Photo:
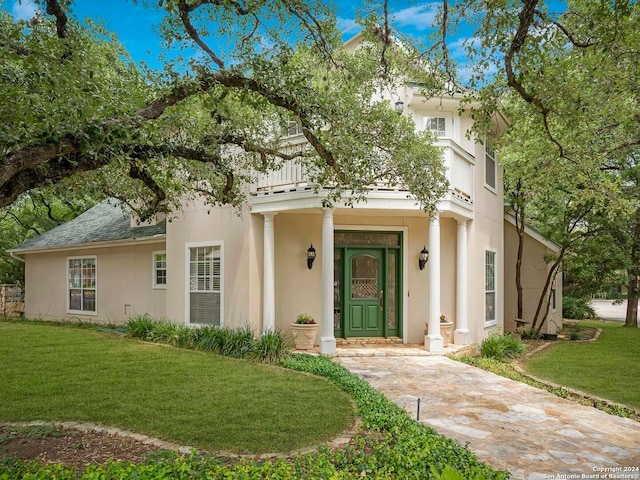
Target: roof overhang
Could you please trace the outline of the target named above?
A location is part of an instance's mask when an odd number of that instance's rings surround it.
[[[525,226],[525,234],[542,244],[555,253],[560,253],[561,249],[560,245],[556,243],[545,238],[541,233],[534,229],[526,225]],[[506,212],[504,214],[504,219],[515,227],[516,227],[516,221],[515,217],[512,213]]]
[[[166,234],[160,234],[150,237],[146,237],[98,242],[94,242],[72,245],[50,246],[34,248],[16,249],[6,250],[11,256],[44,253],[84,250],[100,248],[104,248],[123,247],[133,245],[140,245],[162,243],[166,243]]]

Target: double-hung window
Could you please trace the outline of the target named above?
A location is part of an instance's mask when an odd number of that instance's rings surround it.
[[[486,250],[485,253],[485,323],[497,321],[496,310],[497,305],[496,298],[496,251]]]
[[[223,282],[222,245],[188,246],[188,259],[189,271],[188,286],[189,316],[188,323],[193,324],[222,325],[223,303]]]
[[[485,185],[495,190],[496,186],[497,169],[496,160],[496,153],[494,149],[493,141],[491,138],[487,138],[485,144]]]
[[[97,314],[96,302],[97,294],[97,259],[94,255],[87,257],[73,257],[67,259],[68,287],[68,311],[71,313],[90,314],[94,315]]]
[[[167,256],[165,251],[154,251],[153,254],[153,268],[152,272],[153,278],[153,288],[157,288],[159,289],[166,288],[167,278]]]

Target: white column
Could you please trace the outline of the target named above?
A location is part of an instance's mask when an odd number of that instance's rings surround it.
[[[440,300],[440,224],[438,214],[434,214],[430,219],[429,228],[429,297],[430,304],[429,311],[429,326],[428,330],[429,334],[425,338],[425,349],[432,352],[438,352],[443,351],[443,338],[440,333],[440,315],[441,313]]]
[[[457,264],[456,287],[456,329],[454,333],[454,344],[467,345],[470,343],[470,333],[468,327],[468,299],[467,288],[468,284],[467,237],[467,227],[468,223],[466,219],[457,220]]]
[[[264,213],[264,242],[263,287],[263,332],[275,329],[275,252],[274,229],[274,213]]]
[[[322,267],[322,288],[323,312],[321,328],[320,353],[330,355],[336,353],[336,340],[334,334],[334,239],[333,210],[329,208],[323,208],[323,214],[322,237],[322,249],[321,253]]]

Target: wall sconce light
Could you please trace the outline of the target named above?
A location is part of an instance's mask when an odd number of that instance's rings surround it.
[[[419,268],[420,270],[424,270],[429,258],[429,252],[426,248],[426,246],[423,246],[423,248],[420,253],[419,256]]]
[[[398,98],[398,100],[395,102],[394,107],[395,110],[398,115],[402,115],[404,108],[404,102],[400,100],[400,98]]]
[[[311,245],[307,251],[307,263],[308,269],[312,269],[312,266],[314,261],[316,257],[316,251],[312,244]]]

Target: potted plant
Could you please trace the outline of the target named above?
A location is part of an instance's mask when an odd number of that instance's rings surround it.
[[[440,333],[443,339],[443,346],[447,346],[449,343],[452,335],[453,329],[453,322],[447,320],[446,315],[442,314],[440,316]],[[428,326],[429,326],[428,322],[425,322],[425,336],[428,335]]]
[[[306,313],[302,313],[297,316],[295,323],[291,324],[293,338],[296,350],[309,350],[313,348],[318,328],[318,324],[310,314]]]
[[[440,316],[440,331],[443,338],[443,346],[448,346],[450,341],[453,330],[453,323],[447,320],[446,315],[442,314]]]

